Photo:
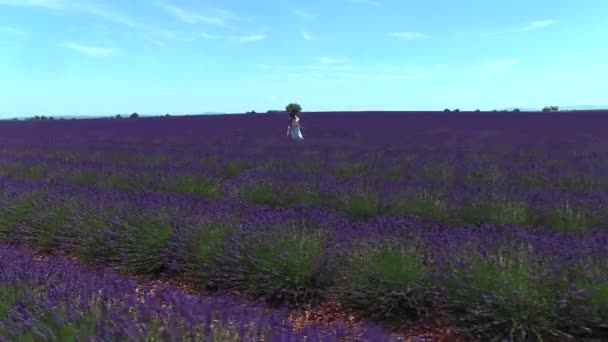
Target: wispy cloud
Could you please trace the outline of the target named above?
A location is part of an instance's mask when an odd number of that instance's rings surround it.
[[[91,4],[74,4],[72,8],[75,10],[80,11],[105,20],[116,23],[124,25],[130,27],[139,27],[143,25],[135,21],[124,14]]]
[[[104,20],[132,27],[138,27],[142,25],[123,14],[103,7],[91,2],[79,2],[63,0],[0,0],[0,6],[34,7],[52,10],[70,11],[84,13],[98,18]]]
[[[423,70],[409,68],[405,69],[399,66],[388,67],[384,65],[378,66],[356,66],[344,63],[344,59],[340,60],[335,58],[325,57],[317,57],[317,64],[303,65],[281,65],[255,64],[256,67],[265,69],[278,71],[277,77],[281,78],[294,79],[313,81],[333,81],[342,83],[356,81],[409,81],[426,79],[432,77],[430,73]]]
[[[305,40],[309,41],[313,41],[317,39],[307,31],[306,30],[302,30],[300,33],[302,38]]]
[[[320,63],[325,64],[333,64],[340,63],[342,60],[329,57],[317,57],[317,59]]]
[[[297,16],[303,19],[311,19],[315,17],[315,15],[307,11],[300,8],[294,8],[293,10],[292,8],[292,13]]]
[[[216,16],[210,16],[202,15],[196,12],[189,10],[173,5],[167,4],[163,2],[159,2],[158,5],[163,9],[185,23],[190,24],[204,23],[207,24],[225,27],[228,25],[224,19],[220,17]]]
[[[380,6],[382,5],[381,2],[374,0],[348,0],[349,2],[357,4],[362,4],[376,6]]]
[[[499,71],[516,64],[520,62],[520,60],[516,59],[505,59],[501,60],[492,60],[488,61],[484,64],[482,68],[484,71],[493,72]]]
[[[12,6],[27,7],[36,7],[52,9],[57,9],[64,8],[65,4],[63,0],[0,0],[0,5]]]
[[[266,38],[266,36],[262,34],[253,34],[242,36],[232,36],[218,35],[214,35],[206,33],[201,33],[199,36],[202,38],[212,40],[227,40],[245,42],[249,42],[258,41],[262,40]]]
[[[405,40],[414,40],[419,39],[430,38],[430,35],[428,35],[416,32],[395,32],[390,34],[390,36],[396,37]]]
[[[387,74],[377,73],[338,73],[334,76],[343,77],[349,79],[369,80],[380,81],[406,80],[419,80],[429,78],[431,74],[423,73],[409,73],[395,74],[391,73]]]
[[[118,49],[114,48],[100,47],[89,46],[71,42],[66,42],[60,45],[63,47],[77,51],[89,56],[94,57],[107,57],[116,56],[120,54]]]
[[[28,34],[26,31],[17,28],[6,26],[0,26],[0,33],[8,33],[8,34],[24,36]]]
[[[555,20],[540,20],[538,21],[532,21],[525,25],[508,29],[487,32],[480,34],[483,36],[491,36],[518,32],[522,32],[536,30],[544,28],[549,26],[555,24]]]
[[[304,70],[311,71],[309,70],[326,71],[353,71],[357,69],[357,68],[351,65],[325,65],[321,64],[301,65],[281,65],[259,64],[255,64],[255,67],[272,70],[285,70],[289,71],[300,70]],[[293,72],[292,72],[292,74],[298,74]]]

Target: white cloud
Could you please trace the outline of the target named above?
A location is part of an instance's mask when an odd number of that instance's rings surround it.
[[[375,6],[381,6],[381,4],[379,1],[371,0],[349,0],[349,2],[357,4],[363,4]]]
[[[0,0],[0,5],[12,6],[27,7],[36,7],[52,9],[59,9],[65,7],[65,4],[63,0]]]
[[[305,30],[302,30],[301,33],[302,38],[305,40],[312,41],[317,39]]]
[[[483,33],[480,35],[485,36],[491,36],[510,33],[529,31],[541,29],[549,26],[555,24],[555,20],[540,20],[538,21],[533,21],[523,26],[502,30],[495,31]]]
[[[395,32],[390,34],[390,36],[397,37],[406,40],[412,40],[428,38],[431,36],[424,34],[416,32]]]
[[[298,8],[294,9],[292,9],[292,13],[299,17],[303,19],[310,19],[315,17],[315,15],[305,10]]]
[[[342,60],[328,57],[318,57],[317,59],[320,63],[327,64],[334,64],[342,62],[340,61]]]
[[[228,25],[224,19],[220,17],[202,15],[196,12],[184,9],[180,7],[160,2],[158,5],[163,9],[171,14],[175,16],[180,20],[188,24],[193,24],[202,23],[219,26],[226,27]]]
[[[29,34],[25,31],[17,28],[6,26],[0,26],[0,33],[6,33],[10,34],[23,36]]]
[[[102,19],[120,24],[131,27],[137,27],[142,26],[141,24],[136,22],[127,16],[119,13],[90,4],[74,4],[73,9],[84,12]]]
[[[521,61],[517,59],[505,59],[503,60],[491,60],[486,62],[483,67],[483,70],[493,72],[502,70],[508,67],[518,63]]]
[[[383,81],[406,80],[417,80],[429,78],[431,74],[421,73],[416,73],[396,74],[390,73],[386,74],[378,73],[337,73],[336,76],[351,79],[367,80],[378,81]]]
[[[45,9],[80,12],[94,16],[104,20],[117,23],[131,27],[138,27],[142,25],[134,21],[128,17],[120,13],[112,11],[89,2],[78,2],[62,0],[0,0],[0,6],[4,5],[7,6],[30,7],[44,8]]]
[[[262,34],[252,34],[244,36],[236,36],[214,35],[205,33],[201,33],[199,36],[205,39],[214,40],[226,40],[246,42],[258,41],[262,40],[266,38],[266,36]]]
[[[279,65],[257,64],[256,67],[271,70],[284,71],[287,79],[314,80],[318,81],[323,80],[330,80],[338,82],[361,81],[409,81],[427,79],[433,76],[424,70],[414,69],[404,69],[403,67],[381,68],[371,66],[363,67],[355,66],[348,64],[342,64],[339,60],[331,58],[326,60],[322,57],[317,59],[322,64],[308,65]],[[333,63],[323,63],[330,61]]]
[[[290,66],[286,65],[277,65],[259,64],[254,65],[259,68],[267,69],[282,70],[305,70],[328,71],[352,71],[358,69],[351,65],[294,65]]]
[[[110,48],[96,47],[84,45],[79,44],[71,42],[67,42],[60,45],[63,47],[78,51],[86,55],[93,57],[108,57],[115,56],[119,55],[119,50],[115,48]]]

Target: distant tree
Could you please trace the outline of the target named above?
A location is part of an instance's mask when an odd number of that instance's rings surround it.
[[[121,119],[122,117],[122,115],[120,114],[116,114],[115,118],[117,119]]]
[[[166,116],[164,117],[168,117],[172,116],[168,113],[164,115]]]
[[[136,112],[135,112],[131,114],[130,117],[131,118],[138,118],[139,116],[140,115]]]
[[[515,108],[514,110],[513,108],[513,112],[520,112],[520,109],[519,108]]]
[[[497,112],[497,110],[495,109],[493,110],[491,111],[493,112]]]
[[[480,112],[480,109],[476,109],[475,112]]]
[[[557,106],[546,106],[541,110],[544,112],[548,112],[559,111],[559,107]]]
[[[255,110],[251,110],[251,111],[246,112],[246,114],[256,114],[256,111]]]
[[[444,111],[445,112],[450,112],[450,109],[449,108],[445,108]]]
[[[302,109],[300,105],[296,103],[290,103],[285,107],[287,112],[292,113],[296,113],[296,114],[302,111]]]
[[[50,115],[49,120],[55,120],[55,119],[52,115],[51,117]]]
[[[459,112],[461,111],[457,108],[453,110],[455,111],[453,112]]]
[[[271,114],[281,112],[278,110],[269,110],[268,109],[267,114]]]
[[[40,116],[36,115],[35,117],[34,115],[34,120],[40,120]]]

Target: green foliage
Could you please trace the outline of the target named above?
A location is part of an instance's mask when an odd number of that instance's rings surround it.
[[[66,183],[72,184],[80,186],[84,186],[91,185],[95,183],[97,179],[97,172],[93,170],[79,170],[67,176]]]
[[[593,226],[594,222],[591,217],[584,209],[577,207],[573,207],[567,202],[551,211],[548,216],[544,218],[543,223],[547,225],[553,230],[565,232],[581,232]]]
[[[169,191],[177,193],[186,193],[206,197],[216,198],[220,193],[220,186],[217,181],[208,177],[200,176],[193,176],[187,175],[185,176],[177,177],[169,187]]]
[[[294,186],[284,187],[275,185],[269,181],[261,180],[256,182],[250,182],[242,186],[239,191],[241,196],[250,203],[263,204],[275,206],[287,206],[300,204],[321,204],[322,200],[321,195],[313,187],[299,184]]]
[[[237,176],[244,172],[249,166],[249,165],[250,164],[245,161],[229,161],[225,163],[223,170],[225,177],[230,178]]]
[[[0,203],[0,240],[9,239],[13,237],[18,225],[25,221],[33,211],[35,207],[35,201],[39,198],[39,194],[35,193],[28,194],[21,194],[9,201],[3,199]]]
[[[9,284],[4,283],[0,283],[0,317],[4,317],[13,306],[15,304],[19,301],[23,299],[25,295],[22,288]],[[0,333],[2,330],[0,327]]]
[[[56,250],[59,246],[59,235],[68,223],[70,219],[71,214],[79,208],[78,199],[68,197],[56,202],[49,202],[53,199],[48,199],[39,202],[40,205],[31,213],[27,219],[27,226],[22,233],[21,238],[36,248],[46,252]]]
[[[397,202],[394,211],[401,214],[413,215],[416,216],[429,219],[435,219],[439,220],[445,218],[448,214],[448,209],[443,198],[442,198],[441,194],[427,190],[421,192],[407,197]]]
[[[380,212],[380,208],[376,194],[369,191],[352,191],[352,192],[342,195],[339,200],[338,207],[351,218],[357,220],[362,220],[374,217]]]
[[[302,111],[302,109],[300,105],[296,103],[290,103],[285,107],[287,112],[292,113],[296,113],[296,114]]]
[[[541,110],[544,112],[555,112],[559,111],[559,107],[557,106],[546,106]]]
[[[192,227],[190,239],[186,243],[178,252],[180,265],[185,276],[191,279],[200,286],[205,287],[212,284],[212,269],[217,263],[217,259],[221,252],[227,239],[231,233],[231,228],[225,224],[210,222],[211,223],[199,224]]]
[[[284,303],[299,304],[313,302],[321,298],[324,286],[322,279],[322,275],[318,269],[324,239],[322,230],[309,229],[296,225],[274,229],[260,237],[248,241],[246,254],[250,256],[245,260],[243,281],[240,285],[244,291],[255,298],[264,298],[273,303]]]
[[[526,203],[504,198],[489,199],[475,198],[470,201],[464,203],[456,214],[456,216],[461,222],[469,224],[481,224],[485,223],[498,224],[530,224],[532,219],[532,213],[530,208]]]
[[[77,226],[75,231],[67,231],[68,236],[66,240],[70,245],[70,251],[87,263],[95,261],[104,262],[109,262],[117,257],[118,251],[114,246],[109,245],[105,235],[112,219],[116,216],[116,212],[110,208],[94,208],[85,206],[76,213],[76,219],[81,223]]]
[[[362,162],[356,163],[343,163],[333,168],[333,173],[335,177],[342,178],[351,178],[351,177],[364,175],[369,172],[369,167],[368,163]]]
[[[506,339],[515,340],[542,339],[542,337],[551,336],[557,329],[559,318],[559,305],[555,283],[547,278],[542,274],[542,267],[531,258],[531,254],[521,251],[497,251],[495,260],[474,258],[470,267],[460,281],[461,288],[456,296],[460,298],[460,310],[465,310],[458,315],[454,315],[469,331],[473,335],[485,340],[501,340]]]
[[[421,176],[422,178],[433,181],[438,181],[447,182],[453,179],[453,172],[452,168],[448,165],[428,165],[423,168]]]
[[[161,273],[165,269],[165,265],[162,252],[166,246],[168,241],[171,236],[173,229],[168,213],[159,210],[146,213],[131,213],[131,215],[123,224],[122,254],[120,262],[117,266],[132,272],[151,276],[155,276]]]
[[[432,299],[430,277],[430,273],[423,259],[422,251],[413,245],[404,245],[394,242],[387,241],[377,244],[362,243],[353,250],[340,258],[340,279],[337,289],[340,300],[348,307],[357,311],[374,320],[387,322],[409,320],[416,320],[423,317],[428,310],[432,310]]]
[[[140,115],[136,112],[135,112],[131,114],[130,117],[131,118],[138,118],[139,116]]]

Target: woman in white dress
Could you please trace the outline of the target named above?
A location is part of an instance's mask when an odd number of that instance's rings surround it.
[[[291,137],[292,140],[297,141],[303,141],[303,136],[301,131],[301,127],[299,123],[300,120],[295,111],[290,113],[289,123],[287,131],[287,136]]]

